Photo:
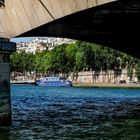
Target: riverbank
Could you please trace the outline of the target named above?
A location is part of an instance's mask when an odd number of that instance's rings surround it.
[[[117,84],[109,83],[77,83],[73,82],[73,87],[86,87],[101,88],[139,88],[140,90],[140,84],[132,83],[115,83]],[[26,81],[12,81],[9,83],[14,84],[31,84],[35,85],[35,81],[33,80],[30,80]]]
[[[125,83],[123,84],[119,83],[115,84],[111,83],[89,83],[91,84],[85,83],[84,84],[82,83],[83,84],[77,83],[73,83],[73,86],[76,87],[87,87],[102,88],[139,88],[140,90],[140,84],[132,83]]]
[[[23,80],[21,81],[10,81],[10,84],[35,84],[35,80]]]

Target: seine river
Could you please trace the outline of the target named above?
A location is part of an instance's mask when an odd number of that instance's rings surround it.
[[[11,86],[12,93],[12,113],[13,123],[11,127],[9,133],[5,128],[0,128],[0,140],[140,140],[140,89],[122,89],[100,88],[85,88],[63,87],[44,87],[17,85]]]

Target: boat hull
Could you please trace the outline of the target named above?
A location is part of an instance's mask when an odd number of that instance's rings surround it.
[[[72,86],[72,82],[68,81],[59,81],[47,82],[43,82],[39,80],[37,80],[36,83],[37,86],[57,86],[55,87],[60,86]]]

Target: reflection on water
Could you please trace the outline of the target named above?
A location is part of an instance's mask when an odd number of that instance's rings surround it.
[[[0,140],[139,140],[140,138],[140,90],[120,89],[107,89],[85,88],[75,88],[71,87],[67,88],[63,87],[55,88],[51,88],[31,86],[12,86],[12,100],[13,120],[13,124],[11,127],[9,133],[5,128],[0,128]]]

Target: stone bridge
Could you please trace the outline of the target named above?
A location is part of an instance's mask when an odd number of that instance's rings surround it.
[[[0,125],[11,125],[10,89],[10,85],[9,56],[10,53],[16,50],[16,44],[8,41],[12,38],[17,37],[40,36],[45,36],[64,37],[88,41],[99,44],[119,50],[130,54],[136,57],[140,58],[140,48],[139,35],[140,29],[139,27],[140,23],[139,19],[140,15],[140,4],[139,0],[0,0]]]

